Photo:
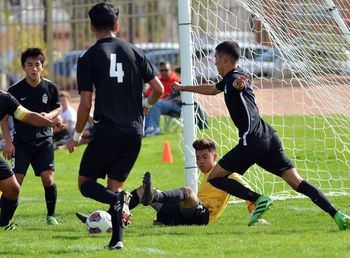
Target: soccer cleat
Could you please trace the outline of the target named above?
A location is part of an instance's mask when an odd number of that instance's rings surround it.
[[[123,192],[119,192],[117,195],[117,200],[114,206],[113,207],[115,212],[119,213],[118,214],[119,224],[123,227],[121,228],[126,228],[131,224],[131,220],[132,216],[129,209],[129,203],[131,196],[132,195],[128,192],[124,191]]]
[[[10,231],[15,230],[18,228],[18,225],[14,223],[9,223],[9,224],[3,227],[0,228],[2,228],[6,231]]]
[[[338,210],[334,217],[334,220],[335,222],[338,226],[339,230],[341,230],[342,231],[350,228],[350,218],[349,216],[345,214]]]
[[[47,216],[47,225],[59,225],[59,224],[56,219],[55,217],[51,216]]]
[[[258,199],[255,203],[255,207],[253,213],[252,213],[248,222],[248,226],[252,226],[268,209],[272,204],[272,200],[268,197],[263,195],[258,198]]]
[[[114,245],[109,244],[107,247],[109,250],[120,249],[124,248],[123,242],[119,241]]]
[[[144,175],[143,180],[143,185],[144,191],[143,195],[141,199],[141,203],[145,206],[152,204],[154,198],[155,192],[155,191],[152,186],[151,177],[151,176],[150,172],[146,172]]]
[[[76,212],[75,214],[78,219],[83,223],[86,223],[86,221],[88,217],[88,216],[80,212]]]

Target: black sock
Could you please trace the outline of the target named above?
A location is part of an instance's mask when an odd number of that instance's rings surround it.
[[[261,195],[255,192],[254,192],[239,182],[231,178],[225,177],[219,177],[212,179],[208,182],[213,186],[241,199],[246,200],[248,200],[254,203],[256,202],[256,201]]]
[[[134,190],[130,193],[132,196],[129,203],[129,210],[131,210],[140,204],[140,199],[137,192],[137,189]]]
[[[181,189],[175,189],[167,191],[161,192],[155,192],[155,196],[154,197],[153,202],[162,203],[178,203],[185,200],[187,196],[186,191],[184,188],[179,188]]]
[[[324,194],[316,187],[307,182],[308,181],[303,180],[300,184],[296,190],[296,191],[305,195],[309,197],[312,201],[314,203],[324,211],[328,213],[332,218],[334,217],[337,211],[337,210],[330,202]]]
[[[113,206],[112,204],[108,212],[111,212],[112,230],[113,228],[112,235],[109,245],[112,246],[116,245],[117,243],[118,242],[123,240],[123,229],[119,222],[120,221],[119,216],[117,211],[115,211]],[[118,192],[120,193],[116,193],[116,195],[119,194],[123,194],[123,192]]]
[[[83,196],[86,197],[93,199],[99,202],[108,204],[113,205],[116,201],[116,194],[111,191],[107,189],[102,185],[92,180],[90,180],[80,185],[80,190]]]
[[[54,185],[48,187],[44,187],[45,192],[45,196],[47,211],[47,215],[50,216],[54,216],[55,212],[56,203],[57,199],[57,191],[56,184],[52,184]]]
[[[14,200],[7,199],[4,195],[5,194],[2,194],[1,199],[0,210],[1,208],[0,219],[0,226],[7,226],[12,218],[18,205],[18,199]]]

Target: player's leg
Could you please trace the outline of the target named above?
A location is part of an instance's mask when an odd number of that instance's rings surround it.
[[[48,225],[59,225],[55,217],[55,212],[57,200],[57,187],[54,180],[54,152],[53,143],[48,142],[43,144],[39,147],[35,148],[32,157],[31,162],[35,175],[36,176],[41,178],[42,184],[44,188],[45,196],[45,200],[47,209],[47,213],[46,220]]]
[[[0,182],[0,191],[2,192],[0,204],[0,227],[4,227],[6,231],[7,230],[11,230],[17,227],[14,223],[10,223],[11,219],[12,219],[16,209],[18,205],[18,198],[20,190],[20,187],[15,177],[11,171],[7,166],[6,162],[2,160],[4,162],[0,162],[1,171]],[[4,170],[4,166],[7,168]]]
[[[146,172],[143,179],[143,183],[144,193],[141,200],[141,203],[146,206],[150,205],[153,203],[179,203],[183,201],[187,198],[187,192],[185,188],[173,189],[174,190],[162,191],[164,192],[157,191],[153,188],[151,180],[151,174],[148,172]]]
[[[350,217],[344,214],[335,208],[325,195],[316,187],[305,180],[304,181],[295,168],[291,168],[283,172],[281,176],[294,190],[307,196],[312,200],[312,202],[322,209],[322,210],[326,212],[334,219],[340,230],[350,229]]]
[[[272,200],[268,197],[257,193],[244,185],[240,182],[232,178],[228,177],[233,172],[235,172],[242,175],[248,168],[256,162],[256,160],[266,152],[266,144],[265,140],[260,140],[248,142],[248,146],[244,146],[241,140],[238,145],[221,158],[210,174],[208,180],[213,186],[241,199],[250,201],[256,205],[249,219],[248,226],[253,225],[268,209],[272,204]]]
[[[54,172],[51,170],[47,170],[40,173],[40,175],[45,193],[45,198],[47,210],[47,224],[50,225],[58,225],[58,223],[55,217],[55,212],[57,200],[57,189],[56,185],[54,181]]]

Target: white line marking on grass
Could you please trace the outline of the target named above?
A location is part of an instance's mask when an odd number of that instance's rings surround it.
[[[320,212],[322,211],[317,208],[313,208],[301,207],[289,207],[286,209],[290,210],[301,211],[309,211],[316,212]]]
[[[85,250],[83,251],[92,250],[100,250],[104,249],[103,246],[97,246],[87,245],[76,244],[68,246],[68,249],[73,250]]]
[[[143,253],[154,254],[164,255],[165,254],[162,250],[151,248],[136,248],[132,250],[138,251]]]

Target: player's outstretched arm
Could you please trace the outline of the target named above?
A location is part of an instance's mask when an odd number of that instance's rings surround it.
[[[9,126],[9,117],[7,114],[1,121],[1,128],[4,140],[5,140],[5,143],[3,153],[5,159],[10,160],[14,154],[15,152],[15,148],[12,142]]]
[[[80,101],[77,113],[77,120],[75,129],[73,137],[66,142],[66,146],[70,154],[71,153],[75,150],[75,148],[78,144],[81,138],[81,136],[87,121],[88,121],[91,108],[92,104],[92,92],[88,91],[81,91],[80,94]]]
[[[175,91],[183,91],[192,92],[204,95],[215,95],[220,93],[222,92],[218,89],[217,89],[215,84],[206,84],[195,86],[190,85],[184,86],[176,82],[174,82],[174,83],[170,85],[171,89]]]
[[[54,121],[47,118],[35,112],[32,112],[28,110],[26,110],[23,116],[16,116],[16,112],[14,116],[14,117],[19,120],[23,122],[34,126],[40,127],[44,127],[63,128],[64,126],[64,124],[60,121]]]

